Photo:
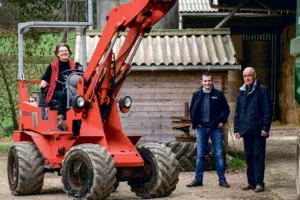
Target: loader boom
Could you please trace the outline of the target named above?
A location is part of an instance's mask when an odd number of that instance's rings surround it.
[[[87,69],[84,75],[85,85],[87,88],[85,92],[85,100],[90,101],[93,96],[98,93],[100,98],[100,105],[107,104],[109,103],[109,98],[116,96],[124,80],[130,71],[130,64],[139,44],[139,42],[143,37],[145,33],[150,31],[153,25],[157,23],[173,6],[176,2],[176,0],[133,0],[132,2],[118,6],[112,9],[107,16],[107,23],[101,35],[101,38],[87,67]],[[120,32],[126,30],[129,29],[125,40],[116,58],[114,65],[115,69],[112,70],[117,73],[111,73],[112,48]]]

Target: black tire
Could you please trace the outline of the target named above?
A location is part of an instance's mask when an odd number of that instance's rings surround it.
[[[115,192],[119,186],[120,183],[117,179],[114,185],[114,188],[113,192]]]
[[[180,170],[180,167],[175,155],[171,150],[171,149],[162,144],[148,143],[150,144],[144,144],[137,147],[139,152],[143,158],[145,163],[145,169],[148,169],[147,177],[145,177],[142,179],[135,179],[128,181],[129,186],[131,187],[131,191],[135,193],[138,197],[147,198],[156,198],[169,196],[176,188],[176,184],[178,183],[178,178]]]
[[[36,146],[33,142],[21,142],[17,143],[13,143],[9,150],[8,157],[7,169],[8,181],[10,189],[13,195],[28,195],[37,194],[41,192],[43,186],[44,176],[44,159]]]
[[[196,143],[192,142],[168,142],[164,144],[171,148],[172,152],[176,154],[176,157],[179,162],[182,169],[182,171],[195,171],[196,167],[197,153]],[[206,165],[205,163],[206,170],[211,170],[215,169],[214,161],[213,156],[213,150],[211,142],[209,142],[208,145],[208,152],[205,158],[206,160]]]
[[[296,185],[297,199],[300,200],[300,134],[298,135],[297,144],[296,159],[296,175],[295,177],[296,181]]]
[[[72,147],[67,153],[62,166],[62,181],[64,188],[68,195],[76,199],[84,199],[93,200],[106,199],[114,189],[114,185],[116,182],[116,174],[115,163],[107,149],[98,145],[92,144],[83,144]]]
[[[209,141],[208,144],[207,149],[207,153],[205,157],[205,169],[208,170],[215,170],[216,168],[214,156],[214,152],[213,147],[211,141]]]

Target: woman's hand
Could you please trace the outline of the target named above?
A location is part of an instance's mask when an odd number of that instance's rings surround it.
[[[48,85],[48,83],[44,80],[42,80],[39,86],[41,88],[46,88]]]

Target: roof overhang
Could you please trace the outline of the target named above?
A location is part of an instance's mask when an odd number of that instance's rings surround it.
[[[245,11],[249,11],[254,12],[252,11],[261,12],[284,13],[295,13],[296,11],[296,0],[286,0],[282,1],[266,0],[251,0],[244,6],[239,10]],[[209,0],[210,7],[213,9],[220,9],[231,10],[235,8],[240,3],[246,0],[218,0],[217,2],[214,0]]]
[[[196,12],[188,12],[186,13],[179,13],[179,16],[194,16],[198,17],[213,18],[219,17],[222,18],[227,16],[231,13],[227,12],[210,13]],[[250,18],[254,18],[271,17],[279,17],[283,16],[279,14],[265,13],[238,13],[234,14],[234,17]]]
[[[208,70],[213,71],[240,70],[241,66],[236,63],[236,53],[230,34],[230,29],[185,29],[181,30],[175,29],[167,30],[154,30],[145,36],[140,45],[131,63],[133,71],[195,71]],[[86,45],[87,47],[87,61],[89,61],[101,37],[101,33],[98,29],[93,31],[87,31]],[[80,50],[81,44],[80,34],[76,34],[75,55],[75,62],[81,62],[81,48]],[[115,44],[113,50],[117,55],[121,46],[125,39],[126,32],[120,35]]]
[[[219,15],[213,15],[219,13],[229,13],[236,8],[239,4],[246,0],[179,0],[179,16],[191,16],[189,15],[197,16],[203,16],[200,14],[208,14],[208,16],[221,16]],[[272,16],[273,14],[284,15],[295,14],[296,10],[296,0],[275,1],[273,0],[249,0],[246,4],[239,9],[241,16],[248,16],[257,15],[263,17],[263,14],[266,14],[268,16]]]

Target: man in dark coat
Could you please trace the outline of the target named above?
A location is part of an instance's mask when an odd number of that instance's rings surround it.
[[[213,79],[212,75],[208,72],[204,72],[201,79],[202,86],[199,90],[193,93],[193,95],[190,107],[190,117],[192,124],[192,128],[197,130],[197,158],[195,179],[192,183],[187,185],[187,187],[192,187],[203,186],[203,177],[205,166],[205,157],[207,153],[208,140],[210,136],[212,142],[214,151],[214,155],[216,162],[216,166],[217,172],[219,179],[219,185],[222,187],[228,188],[230,187],[226,181],[225,176],[225,164],[223,156],[223,135],[222,130],[224,125],[227,121],[230,111],[228,104],[222,92],[214,88],[212,83]]]
[[[269,133],[272,120],[272,111],[270,95],[265,86],[261,84],[256,75],[255,70],[251,67],[247,67],[243,72],[244,85],[240,89],[236,105],[236,112],[234,118],[234,133],[236,138],[244,137],[244,149],[246,157],[247,167],[248,186],[241,189],[246,190],[254,189],[256,193],[264,191],[264,178],[265,162],[266,140],[269,136]]]

